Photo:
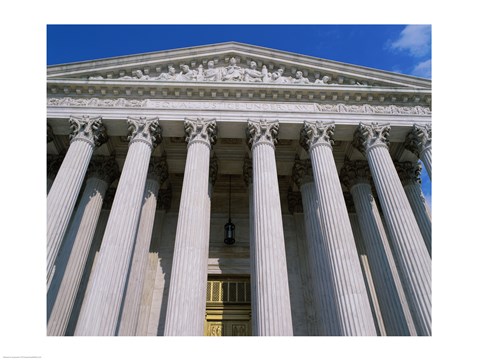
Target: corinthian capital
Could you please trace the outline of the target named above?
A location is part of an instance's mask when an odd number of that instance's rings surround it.
[[[87,177],[95,177],[100,179],[110,184],[118,178],[120,174],[119,168],[114,156],[93,156],[88,168],[87,173]]]
[[[342,183],[346,188],[350,190],[353,185],[360,183],[366,183],[370,184],[371,180],[371,175],[368,163],[367,161],[351,161],[346,159],[342,168],[340,172],[340,179]]]
[[[71,132],[69,137],[71,142],[79,140],[85,141],[93,146],[98,147],[107,141],[108,137],[106,133],[106,130],[102,122],[102,117],[95,117],[91,118],[87,114],[81,117],[71,116],[69,121],[70,125]]]
[[[189,145],[195,142],[202,142],[210,147],[216,143],[217,132],[216,119],[205,119],[201,118],[193,119],[186,118],[184,124],[186,136],[186,141]]]
[[[361,152],[365,154],[372,148],[379,145],[384,146],[388,148],[389,144],[390,126],[389,124],[384,124],[380,125],[375,122],[370,123],[372,124],[366,124],[360,123],[356,130],[354,134],[353,145],[355,147]]]
[[[259,119],[261,120],[253,121],[249,120],[247,124],[247,129],[246,133],[249,146],[252,147],[260,143],[266,143],[274,147],[277,142],[279,128],[279,124],[278,120],[272,121],[268,121],[263,119]]]
[[[135,142],[143,142],[150,146],[152,149],[162,142],[162,129],[159,124],[159,121],[157,117],[148,119],[145,117],[134,118],[132,117],[127,117],[128,131],[128,139],[131,144]]]
[[[335,126],[333,122],[324,123],[319,121],[315,122],[311,122],[305,121],[302,129],[300,135],[300,145],[308,152],[312,148],[318,145],[322,145],[333,146],[334,142],[333,136],[335,128]]]
[[[302,185],[313,181],[313,175],[312,171],[311,160],[307,159],[301,161],[297,154],[294,163],[292,170],[292,176],[293,180],[298,187]]]
[[[415,163],[407,161],[403,162],[394,161],[394,164],[397,171],[399,177],[401,181],[404,186],[409,184],[416,183],[421,184],[421,171],[422,167],[420,162]]]
[[[407,134],[405,142],[405,148],[410,151],[413,152],[416,156],[420,158],[420,155],[423,151],[431,146],[432,133],[431,124],[424,125],[420,125],[414,124],[413,129]]]
[[[166,156],[165,153],[159,158],[151,158],[149,165],[148,173],[148,177],[159,181],[160,186],[167,180],[169,176],[168,169],[168,164],[166,160]]]

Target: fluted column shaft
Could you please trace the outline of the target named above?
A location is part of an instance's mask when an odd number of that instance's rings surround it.
[[[420,159],[425,166],[425,168],[431,180],[432,178],[432,155],[431,146],[428,146],[427,148],[426,146],[420,154]]]
[[[71,117],[70,122],[72,128],[71,139],[71,143],[56,177],[48,193],[47,200],[47,283],[50,283],[55,261],[63,239],[87,170],[94,148],[106,141],[106,134],[100,118],[90,118],[86,116],[82,118]]]
[[[284,335],[289,336],[293,335],[293,329],[288,282],[288,278],[282,217],[275,157],[275,142],[278,131],[278,122],[268,123],[263,121],[253,122],[249,121],[248,126],[252,148],[253,183],[254,231],[253,258],[251,252],[251,259],[254,263],[255,277],[251,281],[255,296],[252,300],[252,310],[255,314],[257,327],[253,329],[253,335],[266,336]]]
[[[255,230],[254,225],[255,217],[254,213],[253,186],[253,173],[252,160],[247,156],[244,161],[243,171],[244,179],[246,185],[248,189],[249,195],[249,234],[250,242],[249,240],[250,256],[250,279],[251,295],[252,303],[254,303],[253,299],[257,299],[257,293],[255,284],[253,279],[257,278],[255,265],[256,263],[252,260],[255,259]],[[257,314],[256,307],[252,306],[252,325],[253,333],[255,336],[258,327]]]
[[[423,237],[425,244],[431,257],[432,251],[432,232],[431,211],[429,206],[426,201],[420,186],[420,184],[411,182],[412,183],[404,185],[404,189],[409,202]]]
[[[209,207],[209,167],[211,146],[214,142],[216,130],[215,120],[205,121],[201,119],[193,120],[186,119],[185,128],[187,134],[188,148],[179,210],[171,275],[167,310],[164,335],[169,336],[183,335],[188,336],[194,335],[199,336],[203,335],[206,304],[206,294],[208,262],[209,229],[210,213],[204,214]]]
[[[159,183],[157,179],[147,179],[144,192],[144,199],[142,207],[138,229],[135,246],[127,288],[118,335],[131,336],[135,335],[139,315],[141,299],[148,258],[148,252],[151,239],[156,210],[158,190],[159,190]]]
[[[432,251],[432,242],[431,235],[432,231],[431,216],[431,211],[429,206],[426,201],[420,185],[421,164],[419,163],[415,164],[410,162],[394,162],[395,166],[409,202],[426,245],[428,251],[431,257]]]
[[[166,210],[170,208],[171,200],[171,185],[164,190],[160,190],[157,203],[157,209],[153,231],[153,235],[144,283],[139,318],[136,330],[136,336],[157,336],[159,329],[159,325],[162,311],[166,306],[165,296],[167,287],[166,281],[165,256],[169,251],[164,248],[160,250],[160,245],[164,240],[161,235]],[[173,251],[173,240],[172,242],[172,253]],[[166,311],[163,310],[163,316]],[[163,332],[158,335],[163,335]]]
[[[103,199],[105,195],[108,185],[106,181],[96,177],[91,177],[87,180],[84,192],[72,223],[70,230],[64,242],[73,242],[73,246],[68,261],[60,286],[48,323],[47,335],[51,336],[61,336],[65,335],[66,330],[70,316],[75,300],[89,252],[99,216],[101,211]]]
[[[47,196],[52,186],[59,169],[63,161],[63,156],[57,155],[48,155],[47,158]]]
[[[369,125],[360,124],[355,134],[354,142],[356,147],[366,155],[384,215],[386,225],[391,236],[393,250],[396,254],[397,263],[404,288],[415,323],[418,335],[431,335],[431,260],[420,231],[388,150],[388,138],[390,129],[389,125],[380,125],[373,123]]]
[[[340,331],[340,326],[338,322],[337,308],[335,304],[333,278],[329,266],[328,254],[322,237],[318,212],[318,203],[315,184],[312,172],[311,161],[296,159],[294,165],[292,173],[293,178],[297,185],[300,189],[303,207],[306,238],[306,243],[309,269],[312,281],[313,300],[320,333],[318,335],[338,334]]]
[[[365,249],[362,233],[359,225],[359,221],[356,213],[351,211],[352,206],[354,209],[353,200],[350,193],[348,193],[347,197],[345,197],[349,214],[349,217],[353,232],[365,281],[367,288],[368,294],[377,332],[378,336],[387,336],[378,300],[367,255]],[[352,200],[350,205],[348,200]]]
[[[156,119],[129,119],[130,144],[117,189],[95,268],[92,273],[92,285],[84,300],[74,335],[115,335],[122,300],[133,250],[142,203],[150,156],[154,146],[161,141],[160,134],[161,130]]]
[[[318,204],[315,183],[312,181],[304,183],[300,188],[304,210],[304,216],[308,254],[310,267],[310,271],[312,278],[312,289],[315,295],[314,297],[315,311],[317,315],[321,333],[319,335],[325,335],[338,334],[339,330],[337,308],[335,304],[334,299],[331,295],[334,293],[334,288],[332,275],[328,265],[329,261],[322,239],[318,213]]]
[[[358,182],[350,188],[359,222],[360,227],[374,282],[377,296],[382,313],[383,321],[388,335],[401,336],[416,335],[415,326],[409,310],[407,301],[388,241],[387,236],[381,222],[380,215],[371,191],[370,186],[367,182]]]
[[[365,285],[345,202],[333,155],[332,148],[334,126],[331,122],[327,124],[306,122],[302,131],[302,142],[305,148],[309,151],[315,183],[319,209],[318,213],[320,222],[321,233],[330,262],[329,266],[333,278],[335,290],[334,294],[337,310],[339,326],[338,333],[328,334],[329,335],[376,335],[375,325],[369,303],[367,290]]]

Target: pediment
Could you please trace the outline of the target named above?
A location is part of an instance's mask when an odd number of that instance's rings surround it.
[[[137,86],[163,83],[170,85],[184,86],[189,83],[214,85],[218,83],[242,86],[266,86],[315,88],[319,87],[398,88],[429,90],[431,86],[430,80],[348,64],[250,45],[231,42],[226,43],[104,59],[52,66],[47,69],[47,81],[63,80],[80,81],[97,85],[104,83],[109,85],[116,84],[123,86],[133,85]]]

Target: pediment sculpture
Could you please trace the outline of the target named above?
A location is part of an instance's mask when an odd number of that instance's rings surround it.
[[[209,82],[213,81],[218,82],[236,82],[259,83],[284,84],[307,85],[332,85],[331,79],[327,74],[318,79],[312,80],[304,76],[303,70],[297,70],[294,76],[285,76],[285,68],[279,67],[270,73],[265,64],[259,70],[256,61],[251,60],[246,67],[238,66],[236,57],[231,57],[226,66],[216,66],[213,60],[208,61],[205,69],[201,63],[196,69],[191,69],[187,64],[180,64],[178,71],[173,65],[168,65],[168,72],[162,72],[155,76],[148,75],[139,69],[133,71],[132,76],[122,76],[117,78],[124,80],[135,80],[182,81]],[[88,76],[88,80],[99,80],[106,79],[101,75]],[[367,85],[356,82],[356,85]]]

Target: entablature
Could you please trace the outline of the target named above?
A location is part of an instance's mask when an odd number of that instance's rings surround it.
[[[431,106],[431,90],[425,89],[372,87],[366,86],[313,85],[308,87],[292,84],[281,87],[273,84],[253,83],[199,83],[151,81],[147,83],[139,81],[113,80],[109,81],[93,80],[66,80],[54,79],[47,81],[47,96],[55,98],[75,97],[78,102],[91,98],[121,98],[139,100],[154,98],[159,99],[238,100],[258,100],[306,102],[312,102],[349,103],[353,104],[366,103],[380,105],[388,104],[401,106],[406,105],[416,105]]]
[[[186,117],[216,118],[220,138],[244,138],[246,124],[249,119],[259,119],[277,120],[281,123],[279,139],[298,139],[304,121],[334,121],[336,125],[335,139],[349,141],[353,138],[353,133],[357,125],[361,122],[370,122],[389,123],[392,127],[391,141],[403,141],[409,129],[415,124],[426,124],[431,123],[431,114],[429,108],[420,106],[406,106],[400,107],[395,105],[379,106],[373,106],[366,104],[359,105],[306,103],[257,102],[226,101],[167,101],[156,99],[148,99],[131,103],[126,100],[122,101],[114,100],[107,105],[102,103],[103,99],[90,99],[90,103],[62,102],[56,98],[49,98],[47,109],[48,122],[52,127],[55,134],[65,135],[69,133],[68,119],[72,116],[78,116],[86,114],[93,116],[101,116],[110,136],[125,136],[127,132],[126,118],[130,116],[137,117],[141,116],[156,117],[160,119],[164,137],[184,137],[184,128],[183,123]]]

